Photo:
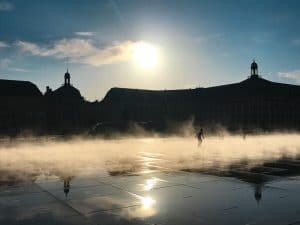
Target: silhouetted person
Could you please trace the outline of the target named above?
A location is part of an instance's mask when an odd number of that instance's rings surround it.
[[[66,198],[70,190],[70,179],[65,179],[64,182],[64,190],[63,188]]]
[[[202,127],[197,134],[198,144],[198,146],[201,145],[202,142],[204,138],[204,133]]]

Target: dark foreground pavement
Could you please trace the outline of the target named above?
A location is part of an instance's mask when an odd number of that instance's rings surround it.
[[[167,171],[153,167],[138,174],[130,173],[123,174],[119,173],[113,174],[100,173],[96,175],[68,177],[64,180],[54,176],[41,176],[34,180],[18,183],[0,185],[0,224],[6,225],[23,224],[55,225],[110,224],[168,224],[173,225],[190,224],[240,224],[270,224],[274,225],[278,224],[293,225],[300,224],[300,161],[295,159],[286,159],[275,162],[271,162],[249,169],[242,164],[233,166],[224,170],[216,169],[202,170]]]

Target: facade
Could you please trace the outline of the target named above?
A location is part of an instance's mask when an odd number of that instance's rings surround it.
[[[260,129],[265,130],[288,129],[300,130],[300,86],[272,82],[265,79],[258,75],[258,66],[256,62],[251,63],[251,72],[248,78],[238,83],[206,88],[201,88],[181,90],[154,91],[133,89],[113,88],[108,92],[103,101],[103,109],[108,120],[151,121],[182,121],[194,119],[195,123],[204,126],[210,126],[212,127],[223,126],[229,129],[238,130],[247,130]]]
[[[60,100],[58,101],[83,101],[83,98],[79,90],[73,86],[70,82],[71,76],[68,70],[67,71],[64,76],[64,84],[60,87],[54,91],[47,86],[45,96],[49,98],[55,99],[56,101]]]
[[[95,104],[85,101],[78,89],[74,88],[70,81],[70,74],[67,70],[64,77],[65,83],[54,91],[48,86],[44,96],[37,87],[32,82],[24,81],[0,80],[0,99],[1,103],[0,114],[0,135],[13,135],[28,132],[38,134],[54,134],[77,133],[87,129],[96,123],[95,115]]]
[[[46,123],[46,128],[47,132],[54,133],[59,132],[63,134],[66,133],[79,133],[84,130],[89,129],[96,121],[94,113],[98,111],[94,109],[95,105],[89,102],[85,101],[79,90],[71,84],[71,76],[68,70],[64,75],[64,82],[62,86],[53,91],[48,87],[44,96],[45,113],[47,118]]]
[[[24,81],[6,80],[0,79],[0,105],[1,103],[0,112],[0,134],[13,133],[19,132],[21,128],[22,129],[37,128],[39,125],[39,121],[43,120],[43,111],[41,105],[43,100],[43,96],[37,86],[32,83],[28,81]]]
[[[69,70],[64,75],[64,84],[60,87],[53,91],[48,86],[44,96],[32,82],[23,81],[0,80],[0,99],[1,103],[0,114],[0,134],[14,134],[28,130],[40,133],[52,133],[56,134],[75,133],[81,133],[90,129],[97,124],[109,124],[116,129],[126,128],[129,123],[147,124],[147,128],[162,129],[171,123],[188,121],[192,119],[196,125],[213,128],[222,126],[232,130],[240,130],[249,131],[257,129],[268,130],[284,129],[289,130],[300,130],[300,86],[273,82],[262,78],[258,73],[258,63],[252,62],[250,76],[238,83],[205,88],[174,90],[165,90],[161,91],[119,88],[113,88],[108,91],[104,99],[100,102],[89,102],[84,100],[79,90],[72,85]]]

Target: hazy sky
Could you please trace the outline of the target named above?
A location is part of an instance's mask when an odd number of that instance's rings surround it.
[[[153,89],[164,89],[204,87],[241,81],[249,75],[251,62],[254,57],[259,64],[259,72],[264,78],[276,81],[297,84],[300,80],[300,1],[264,0],[225,1],[199,0],[192,1],[136,0],[121,1],[115,0],[84,0],[80,1],[72,0],[0,0],[0,78],[7,79],[29,80],[37,84],[44,93],[46,84],[56,90],[63,82],[63,76],[68,65],[72,82],[88,100],[102,99],[110,87],[123,87]],[[148,69],[140,68],[133,60],[130,52],[132,47],[141,41],[153,45],[157,52],[157,65]]]

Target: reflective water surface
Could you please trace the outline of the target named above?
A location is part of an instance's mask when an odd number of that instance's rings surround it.
[[[186,138],[173,137],[167,138],[132,138],[109,140],[75,138],[67,141],[48,138],[24,140],[2,140],[0,151],[0,224],[296,224],[300,223],[300,134],[271,134],[245,137],[228,135],[206,138],[200,147],[194,137]]]

